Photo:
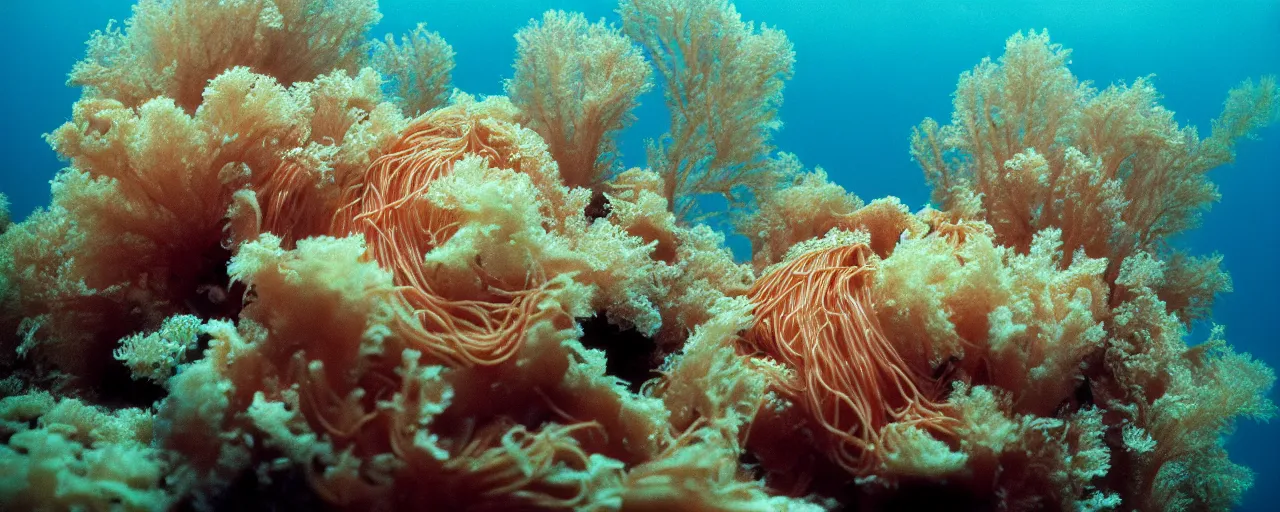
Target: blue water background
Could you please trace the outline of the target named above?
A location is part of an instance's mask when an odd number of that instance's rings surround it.
[[[1198,125],[1205,136],[1228,90],[1244,78],[1280,73],[1280,0],[1100,0],[1040,1],[741,0],[736,3],[745,18],[783,28],[795,44],[798,62],[781,113],[785,126],[777,136],[778,147],[828,171],[833,180],[866,199],[895,194],[914,209],[928,202],[928,189],[907,151],[910,128],[929,115],[944,122],[950,115],[950,97],[959,74],[986,56],[999,56],[1005,38],[1018,30],[1047,28],[1055,41],[1074,49],[1073,72],[1100,85],[1154,74],[1154,83],[1180,122]],[[4,2],[0,9],[0,69],[0,111],[8,118],[0,126],[4,160],[0,162],[0,190],[10,196],[17,219],[48,202],[48,180],[63,165],[39,137],[67,119],[78,92],[62,85],[90,32],[129,15],[129,0],[42,0]],[[1212,172],[1224,200],[1205,215],[1203,227],[1175,241],[1197,253],[1222,252],[1236,290],[1218,299],[1214,320],[1227,326],[1228,337],[1238,350],[1251,352],[1274,367],[1280,366],[1280,268],[1276,266],[1280,227],[1274,200],[1280,187],[1280,128],[1272,127],[1240,145],[1237,163]],[[515,31],[548,8],[582,11],[590,18],[616,20],[613,1],[451,0],[382,0],[383,20],[374,33],[404,33],[421,20],[443,35],[457,50],[456,86],[473,93],[501,94],[501,81],[510,76]],[[1257,480],[1241,510],[1267,510],[1280,500],[1280,433],[1275,426],[1244,422],[1229,444],[1233,459],[1255,469]],[[629,165],[643,165],[643,139],[660,135],[668,122],[657,92],[645,97],[638,123],[626,133],[622,146]],[[1203,325],[1192,336],[1204,337]]]

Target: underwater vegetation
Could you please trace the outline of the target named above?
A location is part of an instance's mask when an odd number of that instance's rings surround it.
[[[1246,80],[1231,91],[1207,135],[1176,122],[1147,78],[1100,88],[1071,74],[1068,51],[1036,30],[1011,36],[1002,55],[960,75],[949,121],[924,120],[904,141],[932,187],[935,205],[914,212],[893,196],[865,202],[771,143],[795,55],[783,31],[743,20],[728,0],[622,0],[613,22],[552,10],[520,31],[506,96],[477,97],[451,87],[454,50],[426,26],[378,41],[368,34],[380,17],[375,0],[140,0],[127,23],[94,34],[68,82],[84,89],[69,121],[45,136],[67,165],[52,181],[52,204],[12,223],[0,194],[0,504],[3,510],[903,510],[1228,510],[1252,484],[1251,471],[1230,461],[1223,442],[1239,419],[1268,420],[1273,369],[1229,347],[1220,326],[1205,340],[1188,339],[1191,323],[1210,320],[1214,297],[1232,286],[1217,257],[1191,254],[1168,244],[1220,196],[1207,173],[1233,160],[1235,144],[1280,117],[1280,90],[1273,76]],[[649,144],[644,167],[628,167],[616,144],[643,92],[660,90],[670,113],[669,132]],[[731,228],[751,241],[751,261],[736,262],[715,225]]]

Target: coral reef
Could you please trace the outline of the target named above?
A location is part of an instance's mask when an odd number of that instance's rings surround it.
[[[535,130],[547,142],[565,185],[596,188],[613,172],[619,155],[613,138],[617,131],[626,127],[634,117],[631,112],[638,104],[638,97],[649,89],[650,68],[637,46],[616,29],[605,26],[603,21],[591,25],[581,14],[552,11],[517,35],[518,46],[514,77],[506,83],[506,90],[520,112],[522,123]]]
[[[1222,443],[1238,418],[1271,418],[1272,369],[1226,345],[1220,326],[1207,341],[1188,343],[1188,325],[1210,316],[1213,297],[1231,286],[1217,259],[1171,250],[1168,237],[1195,226],[1197,212],[1219,197],[1206,172],[1232,160],[1234,143],[1280,115],[1275,78],[1247,81],[1232,91],[1208,138],[1175,123],[1146,78],[1096,91],[1067,69],[1069,53],[1042,33],[1016,34],[998,61],[985,60],[960,78],[950,125],[925,120],[910,142],[940,207],[914,211],[894,197],[865,202],[770,143],[794,55],[783,31],[743,20],[728,0],[623,0],[619,28],[555,10],[521,30],[507,96],[477,97],[452,89],[453,49],[422,24],[401,39],[369,40],[377,5],[369,0],[141,0],[125,28],[96,33],[70,81],[84,90],[68,122],[46,137],[68,164],[52,182],[52,203],[20,222],[10,223],[0,194],[0,416],[0,507],[16,510],[196,510],[297,508],[368,510],[790,510],[956,508],[980,510],[1226,510],[1251,484],[1250,471],[1230,461]],[[655,76],[671,113],[669,132],[650,145],[648,168],[626,168],[615,140]],[[701,197],[711,194],[728,200],[731,226],[752,242],[751,262],[735,262]]]
[[[743,21],[732,4],[722,0],[624,0],[619,7],[626,33],[646,48],[663,80],[661,86],[671,114],[670,132],[649,145],[650,166],[664,178],[663,195],[682,217],[700,218],[697,196],[711,194],[722,196],[733,204],[742,204],[755,192],[771,187],[778,179],[770,163],[771,133],[782,125],[777,117],[785,81],[791,77],[794,60],[792,45],[783,32],[763,25],[758,30],[753,23]]]

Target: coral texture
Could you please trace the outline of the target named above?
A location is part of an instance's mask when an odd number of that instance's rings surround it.
[[[1272,369],[1227,345],[1219,326],[1207,341],[1188,342],[1188,323],[1209,317],[1214,295],[1230,287],[1217,259],[1171,250],[1169,237],[1194,226],[1198,210],[1219,197],[1206,172],[1231,160],[1234,143],[1280,115],[1280,94],[1272,77],[1234,88],[1208,138],[1174,122],[1147,78],[1097,91],[1067,69],[1069,52],[1035,31],[1008,39],[1005,55],[961,75],[950,125],[925,120],[910,144],[938,203],[915,212],[895,197],[863,201],[772,144],[783,85],[793,72],[793,47],[781,30],[744,21],[728,0],[623,0],[618,27],[552,10],[518,33],[514,70],[504,96],[478,97],[451,88],[452,47],[422,25],[401,38],[367,39],[379,12],[370,0],[141,0],[125,28],[96,33],[70,79],[85,92],[47,141],[68,163],[52,182],[52,204],[12,223],[0,194],[0,437],[0,508],[16,510],[659,510],[1225,510],[1237,503],[1253,477],[1229,459],[1223,441],[1239,418],[1271,418]],[[649,168],[626,168],[616,140],[654,76],[671,114],[669,133],[650,145]],[[732,226],[752,244],[751,262],[735,262],[718,227]],[[707,194],[727,199],[732,222],[703,223],[726,213],[704,205]]]

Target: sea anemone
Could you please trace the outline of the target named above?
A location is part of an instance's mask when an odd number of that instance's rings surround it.
[[[418,323],[401,322],[400,329],[409,333],[425,353],[457,365],[489,365],[501,363],[515,354],[528,326],[546,317],[539,309],[542,285],[549,281],[543,276],[531,276],[516,283],[485,271],[478,257],[473,263],[478,286],[462,287],[442,286],[437,266],[424,260],[422,256],[444,245],[459,229],[458,213],[433,202],[426,192],[436,181],[450,173],[464,156],[484,159],[488,165],[509,166],[512,155],[508,137],[494,132],[505,128],[500,121],[490,119],[463,105],[434,111],[415,120],[398,140],[369,166],[361,181],[343,191],[341,208],[333,215],[332,231],[336,234],[363,234],[373,259],[390,271],[405,303]]]
[[[831,460],[853,475],[866,476],[876,472],[896,450],[895,443],[909,428],[921,429],[944,439],[950,437],[957,422],[946,415],[948,407],[941,399],[943,390],[925,368],[911,366],[884,335],[873,309],[871,290],[876,259],[867,243],[853,243],[807,252],[778,267],[757,281],[750,294],[757,321],[744,337],[747,345],[763,355],[788,365],[795,373],[774,382],[779,392],[797,402],[818,428],[817,441]]]

